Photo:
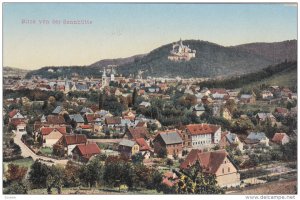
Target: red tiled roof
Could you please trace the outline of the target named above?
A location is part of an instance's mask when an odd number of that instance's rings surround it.
[[[15,116],[19,111],[20,110],[15,109],[10,112],[9,113],[9,117],[11,118]]]
[[[147,143],[144,138],[139,138],[135,139],[135,140],[139,146],[140,147],[140,151],[145,151],[150,150],[150,148],[148,144]]]
[[[93,143],[89,143],[87,144],[80,144],[76,145],[76,146],[73,151],[77,148],[78,149],[80,154],[82,155],[80,156],[83,156],[87,158],[89,158],[94,155],[96,154],[100,154],[101,151],[97,144]]]
[[[106,124],[121,124],[121,118],[119,117],[107,117],[106,119],[105,117]]]
[[[275,113],[276,112],[283,114],[287,113],[289,111],[285,108],[278,107],[275,109]]]
[[[193,149],[188,155],[184,161],[185,162],[181,163],[180,168],[185,169],[193,165],[197,162],[198,160],[205,173],[215,174],[220,166],[228,155],[228,154],[225,150],[221,150],[210,152],[201,152],[201,150],[195,149]]]
[[[143,126],[147,123],[145,122],[139,121],[141,122],[137,122],[139,123],[135,126],[138,127],[145,127]]]
[[[62,134],[65,135],[66,133],[66,127],[43,127],[42,129],[41,127],[41,131],[40,129],[42,135],[48,135],[53,131],[56,129],[58,131]]]
[[[67,145],[80,144],[86,143],[87,141],[86,135],[80,134],[77,134],[73,135],[65,135],[63,138],[65,141]]]
[[[227,89],[219,88],[212,88],[214,89],[210,89],[211,94],[219,93],[220,94],[228,94],[226,90]]]
[[[58,115],[48,115],[47,118],[47,123],[50,124],[64,124],[65,122],[64,118],[62,116]]]
[[[91,123],[96,119],[95,115],[93,114],[87,114],[85,115],[88,122]]]
[[[219,142],[219,146],[222,148],[225,148],[227,145],[228,144],[226,136],[228,133],[229,132],[222,132],[221,134],[221,138]]]
[[[275,134],[272,139],[273,142],[282,142],[282,140],[286,135],[287,137],[286,133],[275,133]]]
[[[134,127],[136,128],[131,128],[127,129],[130,131],[128,131],[131,137],[135,139],[140,138],[149,138],[149,133],[146,127]]]
[[[11,124],[15,125],[16,126],[20,124],[26,124],[24,119],[12,119],[10,123]]]
[[[83,129],[91,129],[93,127],[90,125],[81,125],[80,127]]]
[[[212,134],[216,132],[220,127],[221,126],[209,124],[191,124],[186,126],[187,130],[193,135],[210,134]]]

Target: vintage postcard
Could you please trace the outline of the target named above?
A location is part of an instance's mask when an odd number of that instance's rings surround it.
[[[256,195],[265,195],[256,198],[280,197],[284,199],[295,199],[297,192],[297,42],[298,32],[297,3],[98,3],[3,3],[3,55],[2,82],[3,96],[2,103],[3,175],[2,194],[7,195],[66,195],[137,195],[192,194],[207,195],[218,194],[220,199],[230,195],[238,198],[254,199]]]

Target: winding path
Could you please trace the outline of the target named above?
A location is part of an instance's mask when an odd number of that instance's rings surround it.
[[[37,155],[26,146],[21,140],[21,134],[19,134],[15,133],[14,139],[14,143],[15,143],[20,146],[21,150],[21,154],[23,157],[27,157],[31,156],[34,161],[37,160],[39,160],[44,163],[50,165],[55,164],[66,165],[68,161],[68,159],[60,160],[55,159],[46,157],[44,156]]]

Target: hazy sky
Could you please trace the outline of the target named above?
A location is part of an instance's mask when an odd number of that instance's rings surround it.
[[[148,52],[162,45],[182,39],[198,39],[212,42],[227,46],[253,42],[270,42],[297,39],[297,7],[285,4],[115,4],[93,3],[4,3],[3,8],[3,65],[7,66],[31,69],[35,69],[45,66],[89,65],[101,59],[125,57]],[[93,24],[77,25],[62,25],[64,19],[69,20],[90,20]],[[35,24],[22,24],[22,20],[35,20]],[[50,24],[40,24],[39,20],[49,20]],[[51,20],[59,20],[61,24],[53,24]]]

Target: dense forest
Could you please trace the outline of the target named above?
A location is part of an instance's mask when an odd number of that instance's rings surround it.
[[[169,53],[172,48],[172,44],[168,44],[154,50],[144,57],[137,59],[132,63],[126,64],[119,68],[118,67],[118,72],[125,75],[134,74],[139,70],[143,70],[145,76],[160,76],[174,77],[179,76],[187,78],[194,77],[204,77],[225,76],[248,73],[267,67],[272,62],[261,56],[250,53],[233,48],[221,46],[210,42],[195,40],[187,40],[182,43],[189,46],[192,50],[196,50],[196,57],[187,62],[175,62],[168,60]]]
[[[297,62],[284,62],[274,66],[270,66],[257,72],[251,73],[244,75],[225,79],[219,80],[212,80],[206,81],[199,83],[201,87],[216,88],[224,88],[229,89],[240,88],[248,84],[254,84],[254,82],[260,81],[267,78],[271,77],[279,73],[286,73],[293,70],[297,70]],[[296,81],[295,83],[295,87],[297,85]]]

